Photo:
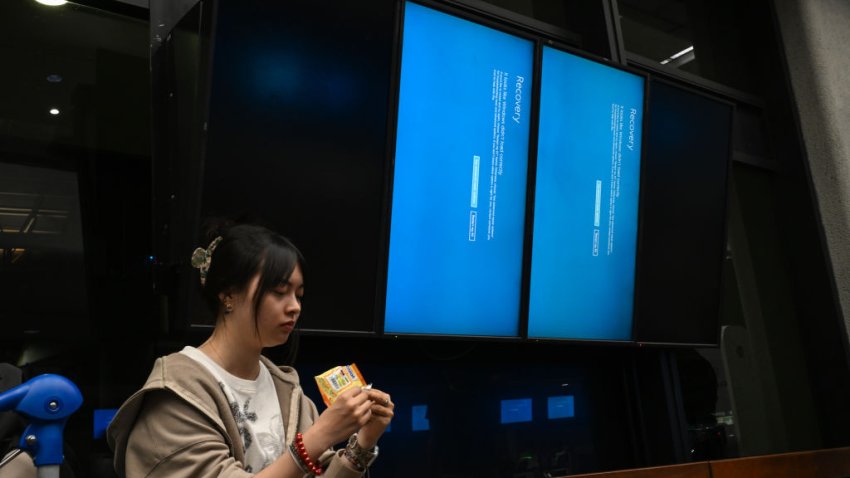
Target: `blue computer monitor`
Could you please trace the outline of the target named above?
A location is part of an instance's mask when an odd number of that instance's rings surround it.
[[[392,203],[384,327],[386,333],[491,336],[519,336],[519,323],[534,43],[529,40],[408,1],[405,5],[392,195]]]
[[[411,431],[426,431],[430,429],[430,422],[428,416],[428,405],[413,405],[411,408]]]
[[[631,340],[637,234],[642,132],[645,81],[644,77],[550,47],[542,47],[541,89],[528,318],[528,337],[541,338],[622,341]]]
[[[558,396],[551,396],[547,397],[547,415],[548,419],[571,418],[575,417],[575,410],[574,395],[560,395]]]
[[[511,399],[501,400],[501,406],[500,423],[505,424],[527,422],[532,421],[532,398],[522,398],[520,399]]]

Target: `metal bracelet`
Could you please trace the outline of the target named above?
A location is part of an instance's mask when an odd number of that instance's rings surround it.
[[[358,470],[362,472],[371,465],[378,455],[379,450],[377,446],[368,450],[361,447],[357,442],[357,433],[354,433],[349,439],[343,454],[347,458],[351,461]]]

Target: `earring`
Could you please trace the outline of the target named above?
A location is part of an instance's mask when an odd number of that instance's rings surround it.
[[[225,302],[225,314],[230,314],[233,310],[233,306],[231,303],[227,302],[226,304]]]

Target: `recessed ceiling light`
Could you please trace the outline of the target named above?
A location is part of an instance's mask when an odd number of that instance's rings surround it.
[[[63,80],[62,76],[61,76],[57,74],[51,74],[46,77],[46,78],[48,82],[54,83],[58,83],[62,81]]]
[[[49,111],[50,114],[53,115],[58,115],[60,114],[60,110],[56,108],[51,108]]]
[[[67,3],[67,0],[36,0],[37,3],[48,6],[59,6],[63,5]]]

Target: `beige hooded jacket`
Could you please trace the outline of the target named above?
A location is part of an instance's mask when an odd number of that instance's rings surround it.
[[[243,469],[244,451],[237,425],[225,396],[214,377],[200,364],[184,354],[175,353],[157,359],[145,385],[122,405],[107,430],[107,440],[115,455],[114,462],[115,468],[121,478],[241,478],[254,476]],[[303,394],[296,371],[290,367],[278,367],[262,356],[262,363],[270,370],[276,389],[285,426],[286,443],[292,443],[296,432],[306,430],[319,415],[313,402]],[[362,475],[342,462],[347,460],[332,450],[326,450],[318,460],[325,470],[322,476],[328,478],[356,478]]]

